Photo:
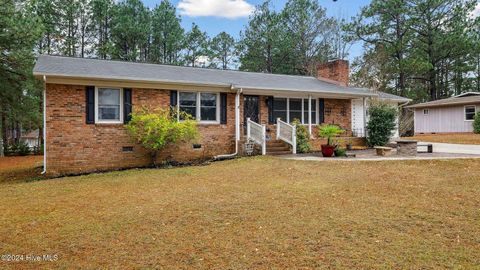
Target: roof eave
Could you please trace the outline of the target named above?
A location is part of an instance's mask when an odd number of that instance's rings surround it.
[[[246,90],[261,91],[286,91],[306,93],[317,94],[330,94],[342,96],[367,97],[375,97],[379,95],[372,93],[356,93],[337,91],[339,92],[327,91],[307,90],[284,88],[257,88],[249,86],[235,85],[228,83],[205,83],[189,81],[161,80],[152,80],[140,79],[128,77],[113,77],[96,76],[68,75],[42,72],[34,71],[33,74],[36,78],[51,77],[66,79],[72,79],[87,80],[92,79],[106,81],[122,82],[128,81],[128,82],[151,83],[153,84],[158,83],[163,83],[175,85],[201,86],[220,87],[234,87],[240,89]]]

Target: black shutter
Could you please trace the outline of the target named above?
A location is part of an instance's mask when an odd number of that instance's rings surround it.
[[[324,99],[320,98],[319,101],[319,124],[321,124],[325,122],[325,110]]]
[[[227,124],[227,94],[225,93],[220,93],[220,123],[223,124]]]
[[[95,122],[95,87],[93,86],[87,86],[86,89],[86,124],[94,124]]]
[[[268,96],[266,102],[267,102],[268,112],[268,124],[275,124],[274,113],[274,100],[273,96]]]
[[[171,90],[170,93],[170,105],[172,108],[177,106],[177,91],[175,90]]]
[[[128,124],[128,121],[129,123],[131,119],[132,107],[132,89],[130,88],[125,88],[123,89],[124,93],[124,101],[123,99],[124,107],[124,124]]]

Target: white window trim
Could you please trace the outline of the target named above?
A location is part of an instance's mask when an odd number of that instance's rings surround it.
[[[423,109],[423,115],[429,115],[429,109]],[[426,112],[426,113],[425,114],[425,112]]]
[[[177,91],[177,117],[178,121],[183,121],[179,118],[180,108],[180,93],[195,93],[196,95],[196,115],[197,115],[196,119],[197,123],[202,124],[220,124],[220,93],[203,91],[191,91],[185,90],[183,91]],[[201,119],[201,102],[200,98],[202,93],[213,94],[217,95],[216,96],[216,121],[199,120]]]
[[[115,87],[95,87],[95,98],[94,96],[95,102],[95,123],[98,124],[122,124],[124,123],[123,118],[124,120],[123,113],[124,109],[123,92],[123,88]],[[103,120],[99,119],[98,106],[98,90],[100,89],[108,89],[119,90],[120,92],[120,105],[119,120]]]
[[[301,99],[302,101],[302,115],[301,119],[302,123],[303,126],[309,125],[308,120],[309,119],[304,119],[304,114],[307,110],[308,112],[308,107],[304,109],[304,102],[307,101],[307,104],[309,99],[307,96],[306,98],[302,97],[294,97],[278,96],[274,96],[274,99],[279,98],[286,99],[286,111],[287,123],[290,123],[290,98],[293,99]],[[311,99],[313,104],[314,99],[315,100],[316,100],[314,108],[312,105],[312,110],[315,110],[315,118],[312,118],[312,125],[319,125],[319,105],[318,98],[314,98],[312,97]]]
[[[466,116],[467,116],[466,110],[467,108],[471,108],[473,107],[475,111],[474,112],[474,119],[477,112],[477,108],[476,105],[467,105],[465,106],[464,107],[464,121],[469,122],[473,122],[474,120],[475,119],[469,120],[468,120]]]

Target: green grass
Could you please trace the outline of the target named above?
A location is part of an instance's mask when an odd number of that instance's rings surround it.
[[[153,170],[135,170],[23,183],[0,184],[0,216],[1,254],[57,254],[60,258],[55,262],[29,263],[12,263],[0,262],[0,268],[32,269],[45,268],[88,268],[241,269],[470,269],[480,268],[480,160],[356,162],[341,163],[293,161],[270,158],[250,158],[214,163],[209,166]]]

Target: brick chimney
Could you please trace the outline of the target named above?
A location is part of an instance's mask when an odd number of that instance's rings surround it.
[[[338,59],[322,64],[317,65],[317,78],[320,80],[344,86],[348,86],[349,82],[349,62],[346,60],[342,60]]]

